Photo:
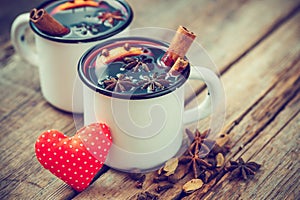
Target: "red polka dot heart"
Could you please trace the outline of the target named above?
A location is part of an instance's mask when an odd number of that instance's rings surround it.
[[[36,157],[43,167],[48,170],[76,190],[80,192],[87,188],[97,173],[102,168],[112,143],[112,140],[109,128],[106,124],[100,123],[94,123],[80,129],[73,137],[69,137],[56,130],[49,130],[41,134],[36,141],[35,146]]]

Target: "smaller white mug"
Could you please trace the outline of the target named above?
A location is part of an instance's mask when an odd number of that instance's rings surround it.
[[[14,21],[11,28],[11,39],[14,47],[21,57],[31,64],[39,67],[39,74],[42,93],[46,100],[55,107],[68,112],[81,113],[83,112],[82,94],[82,86],[79,81],[76,81],[77,77],[76,67],[79,59],[86,50],[96,44],[97,42],[102,41],[119,33],[127,28],[131,22],[133,17],[133,13],[131,8],[124,0],[108,0],[104,1],[98,0],[93,3],[99,2],[99,7],[101,2],[105,3],[105,7],[111,6],[113,9],[122,11],[124,15],[124,20],[122,20],[113,27],[109,27],[105,30],[101,30],[98,34],[93,35],[88,32],[86,37],[81,37],[75,34],[63,36],[51,36],[39,30],[30,19],[30,13],[25,13],[18,16]],[[58,1],[50,0],[38,6],[37,10],[43,8],[49,13],[56,8],[60,8],[61,5],[67,5],[76,4],[77,1],[71,2],[66,0],[60,0]],[[73,16],[76,10],[70,11],[62,11],[61,12],[68,12],[61,20],[69,20],[68,25],[72,26],[77,23],[81,23],[87,20],[92,21],[92,17],[97,18],[97,16],[84,16],[84,19]],[[25,32],[30,27],[34,34],[36,51],[32,48],[24,38]],[[77,103],[73,105],[73,99],[75,98]],[[76,88],[76,93],[73,93],[73,88]],[[78,1],[80,3],[84,4],[84,1]],[[84,7],[79,8],[84,11]]]
[[[84,121],[85,125],[95,122],[103,122],[107,123],[111,130],[113,143],[105,163],[107,165],[118,170],[129,172],[133,172],[138,170],[142,172],[156,169],[169,159],[177,154],[182,147],[183,139],[183,128],[185,124],[191,123],[209,116],[219,105],[224,103],[224,94],[222,85],[220,80],[216,74],[208,68],[202,67],[191,66],[189,72],[184,79],[184,81],[161,92],[155,92],[144,95],[131,95],[107,91],[98,85],[96,81],[92,81],[93,73],[89,71],[90,66],[95,66],[94,61],[107,46],[119,43],[123,45],[128,42],[129,44],[136,40],[138,44],[143,44],[143,40],[149,45],[163,44],[163,42],[146,38],[126,37],[107,41],[98,45],[87,51],[79,61],[78,72],[80,78],[84,85]],[[209,93],[204,101],[199,105],[191,109],[184,111],[184,90],[187,79],[194,79],[204,81],[208,87]]]

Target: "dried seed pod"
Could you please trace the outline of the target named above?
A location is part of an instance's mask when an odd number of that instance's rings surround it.
[[[217,160],[216,167],[222,167],[224,165],[225,161],[225,159],[222,153],[218,153],[216,156],[216,162]]]
[[[181,179],[189,172],[189,168],[184,165],[179,165],[175,171],[175,173],[169,176],[168,177],[168,181],[175,184],[176,183]]]
[[[178,166],[178,158],[173,158],[169,160],[165,163],[165,165],[163,169],[166,173],[165,172],[165,176],[169,176],[173,174],[174,174],[174,173]]]
[[[191,193],[192,193],[197,190],[201,188],[203,185],[203,181],[200,179],[191,179],[191,180],[184,184],[183,187],[183,191],[188,194]]]

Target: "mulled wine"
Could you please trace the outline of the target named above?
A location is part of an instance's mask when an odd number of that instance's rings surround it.
[[[130,23],[132,19],[133,14],[131,9],[128,4],[125,3],[125,1],[111,0],[80,0],[70,1],[63,0],[59,1],[49,1],[41,5],[39,8],[44,8],[47,13],[48,13],[63,25],[69,29],[69,33],[65,35],[61,36],[53,36],[45,34],[39,30],[35,26],[32,22],[30,24],[35,32],[42,36],[55,40],[62,40],[71,42],[86,41],[104,39],[113,35],[121,31],[127,27]]]
[[[179,73],[175,74],[170,73],[170,67],[165,65],[161,60],[162,56],[166,53],[168,46],[166,43],[145,38],[122,38],[116,39],[100,44],[89,51],[81,58],[79,69],[81,78],[90,88],[108,96],[133,99],[140,99],[151,98],[169,93],[179,87],[185,82],[189,75],[190,70],[190,66],[187,67]]]

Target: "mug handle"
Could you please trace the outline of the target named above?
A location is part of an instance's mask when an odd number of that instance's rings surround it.
[[[21,14],[13,21],[11,29],[11,40],[14,47],[17,53],[25,60],[29,63],[33,65],[37,66],[37,62],[38,58],[37,53],[35,53],[32,47],[27,43],[29,42],[25,40],[25,36],[26,30],[30,29],[29,25],[30,13],[25,13]]]
[[[211,70],[207,68],[203,67],[198,67],[194,66],[190,68],[192,69],[191,70],[189,79],[194,79],[203,81],[207,86],[208,88],[208,94],[205,98],[203,102],[199,105],[193,108],[189,109],[184,112],[183,119],[183,123],[186,124],[192,123],[207,117],[208,116],[220,109],[221,106],[225,107],[225,96],[224,89],[223,89],[221,81],[217,75]]]

